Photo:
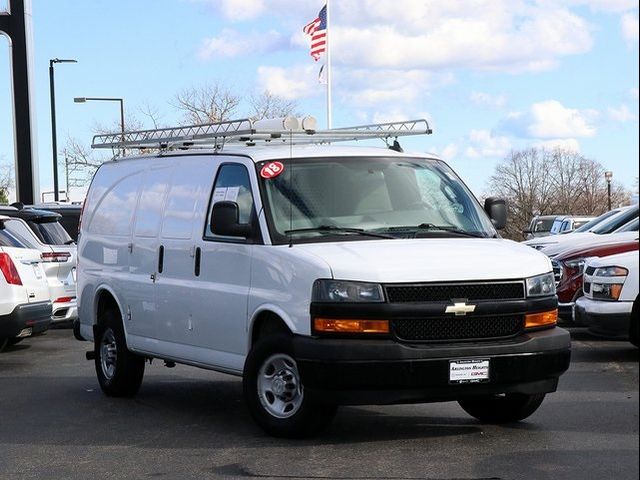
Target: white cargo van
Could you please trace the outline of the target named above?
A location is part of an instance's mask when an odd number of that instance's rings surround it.
[[[457,400],[469,414],[489,423],[523,420],[536,410],[570,363],[569,333],[556,327],[557,303],[550,259],[533,249],[500,238],[495,230],[505,224],[505,202],[489,198],[483,209],[450,167],[432,155],[401,153],[398,143],[392,149],[336,146],[338,140],[380,138],[389,141],[399,136],[429,133],[425,120],[324,131],[311,129],[308,119],[262,123],[243,120],[200,126],[96,136],[93,147],[155,149],[156,153],[119,159],[102,165],[94,177],[85,203],[78,247],[78,291],[81,336],[94,342],[93,357],[100,386],[108,396],[133,396],[140,388],[146,359],[157,358],[242,376],[246,401],[253,417],[269,434],[294,437],[315,434],[331,420],[337,405],[376,404]]]

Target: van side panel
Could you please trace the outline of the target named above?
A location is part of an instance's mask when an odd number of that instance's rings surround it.
[[[129,244],[135,208],[138,198],[143,162],[122,162],[121,164],[109,163],[103,165],[96,174],[87,197],[78,247],[78,298],[79,316],[83,335],[92,338],[93,334],[91,326],[96,323],[96,308],[95,303],[98,286],[105,285],[115,292],[119,292],[121,283],[126,281],[128,276]],[[120,297],[119,302],[124,303]]]

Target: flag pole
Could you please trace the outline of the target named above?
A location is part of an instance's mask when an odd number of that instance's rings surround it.
[[[330,0],[326,0],[326,23],[327,21],[326,29],[327,33],[326,38],[326,51],[327,81],[327,90],[326,94],[327,108],[327,128],[332,129],[332,97],[331,86],[332,82],[331,53],[331,49],[330,47],[332,31],[329,27],[330,25]]]

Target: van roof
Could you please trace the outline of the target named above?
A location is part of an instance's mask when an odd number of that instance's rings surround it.
[[[186,150],[167,150],[161,153],[146,154],[127,156],[113,160],[115,162],[137,159],[173,156],[212,155],[229,156],[244,156],[250,158],[256,163],[268,160],[278,160],[292,158],[341,157],[367,156],[375,157],[422,158],[440,160],[438,156],[432,153],[416,152],[399,152],[387,148],[359,146],[309,145],[286,145],[280,146],[227,146],[221,151],[209,148],[198,149],[194,148]]]

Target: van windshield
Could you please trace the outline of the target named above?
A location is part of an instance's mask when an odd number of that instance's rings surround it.
[[[444,162],[426,159],[366,157],[286,159],[280,162],[284,167],[278,175],[263,179],[260,172],[272,162],[262,162],[257,165],[272,240],[277,243],[288,241],[335,241],[336,237],[379,238],[438,236],[495,237],[496,233],[491,222],[471,193]]]

